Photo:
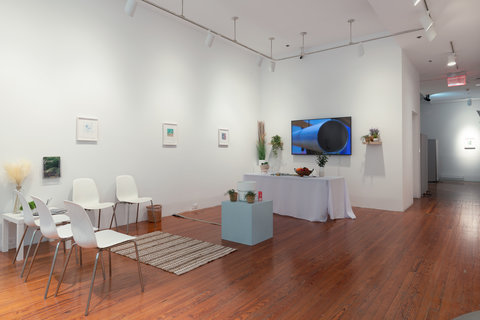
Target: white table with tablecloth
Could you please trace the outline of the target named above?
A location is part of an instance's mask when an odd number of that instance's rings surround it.
[[[273,212],[282,215],[286,215],[311,221],[316,221],[325,222],[327,219],[356,218],[351,206],[346,182],[343,177],[315,177],[283,176],[252,174],[244,174],[244,181],[256,181],[256,190],[262,192],[263,200],[273,200]]]

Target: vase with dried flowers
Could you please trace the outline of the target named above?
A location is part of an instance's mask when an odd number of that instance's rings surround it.
[[[25,160],[21,160],[13,163],[7,163],[3,166],[6,172],[9,179],[16,184],[16,191],[20,191],[22,187],[22,184],[26,177],[30,174],[31,163]],[[18,213],[20,210],[20,203],[17,195],[14,204],[13,213]]]

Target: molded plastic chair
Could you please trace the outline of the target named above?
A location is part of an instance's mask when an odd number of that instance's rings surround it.
[[[22,193],[15,191],[19,198],[22,206],[24,218],[24,222],[26,226],[25,230],[21,239],[19,246],[16,251],[15,255],[13,259],[14,264],[17,256],[19,252],[23,248],[22,243],[23,245],[24,238],[29,228],[33,228],[34,229],[27,252],[24,258],[24,261],[20,277],[23,277],[24,272],[30,252],[35,236],[37,232],[40,228],[40,223],[39,218],[34,216],[28,202]],[[61,214],[52,216],[55,225],[64,224],[70,221],[69,217],[63,214]]]
[[[133,177],[129,175],[122,175],[116,177],[116,195],[118,200],[114,208],[120,203],[125,203],[128,205],[133,204],[137,205],[136,219],[136,223],[138,223],[138,219],[139,207],[140,203],[150,202],[153,207],[153,202],[151,197],[138,197],[138,190],[135,181]],[[127,232],[128,234],[129,220],[129,211],[127,207]],[[111,228],[113,220],[113,217],[109,227]]]
[[[113,202],[100,202],[99,193],[96,185],[93,179],[87,178],[79,178],[74,180],[73,181],[73,185],[72,198],[73,202],[81,205],[84,209],[93,211],[98,210],[98,224],[97,226],[100,230],[100,225],[101,213],[102,209],[105,209],[111,207],[113,211],[112,216],[112,222],[114,218],[117,225],[115,213],[115,206]]]
[[[88,311],[92,293],[99,256],[102,257],[102,252],[106,249],[109,253],[109,274],[111,278],[111,248],[115,246],[124,244],[129,242],[133,242],[136,254],[139,277],[142,292],[144,291],[144,287],[137,246],[135,237],[120,233],[113,230],[102,230],[95,233],[90,220],[87,215],[85,210],[79,205],[69,201],[64,201],[68,211],[68,215],[70,216],[73,235],[75,242],[74,246],[77,245],[82,248],[97,248],[98,250],[96,256],[89,293],[87,304],[85,311],[85,316],[88,315]],[[70,250],[60,279],[54,296],[57,296],[60,287],[63,280],[64,276],[73,249],[73,245]]]
[[[33,257],[26,276],[25,281],[27,281],[29,275],[33,264],[41,241],[44,237],[50,239],[58,240],[56,247],[55,253],[53,258],[50,273],[45,292],[44,299],[48,298],[47,297],[49,287],[54,269],[59,247],[62,242],[65,244],[66,240],[71,240],[73,236],[72,232],[71,225],[69,224],[58,226],[57,227],[55,223],[49,209],[44,202],[40,199],[36,197],[32,196],[38,211],[40,219],[40,230],[42,234],[41,238],[39,240],[35,249]]]

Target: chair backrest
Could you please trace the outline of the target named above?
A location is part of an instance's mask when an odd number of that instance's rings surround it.
[[[87,248],[97,248],[97,243],[96,238],[92,224],[84,208],[80,205],[76,203],[69,201],[65,200],[64,203],[67,209],[67,214],[70,218],[71,226],[74,240],[80,247]]]
[[[116,194],[117,198],[119,201],[123,201],[134,198],[138,198],[138,192],[137,187],[135,181],[133,177],[129,175],[122,175],[116,177]]]
[[[73,180],[72,201],[82,205],[92,203],[99,203],[99,195],[97,187],[93,179],[87,178],[79,178]]]
[[[39,215],[40,221],[40,229],[42,233],[46,238],[53,239],[58,239],[59,237],[56,225],[52,217],[51,213],[49,209],[43,201],[37,197],[31,196],[36,206]]]
[[[24,222],[27,226],[32,227],[36,227],[32,210],[31,209],[28,202],[22,193],[16,190],[15,191],[15,192],[19,199],[21,203],[24,216]]]

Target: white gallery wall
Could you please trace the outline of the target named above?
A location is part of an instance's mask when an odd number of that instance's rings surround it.
[[[155,203],[163,204],[163,215],[191,210],[197,204],[199,208],[217,205],[225,198],[225,191],[235,186],[245,172],[251,171],[256,152],[255,147],[260,97],[259,72],[255,56],[217,39],[211,49],[204,46],[206,33],[139,4],[134,19],[122,12],[125,1],[115,0],[6,0],[0,2],[0,111],[0,164],[25,159],[32,163],[32,171],[24,183],[23,191],[46,199],[53,198],[53,205],[63,206],[63,199],[71,199],[72,179],[89,176],[96,181],[102,201],[115,201],[115,176],[130,173],[136,180],[141,196],[152,196]],[[99,119],[99,138],[97,143],[80,143],[76,141],[76,116],[91,116]],[[12,211],[14,185],[7,180],[2,167],[0,177],[0,211]],[[61,179],[42,179],[42,160],[43,156],[61,156]],[[162,147],[162,122],[178,122],[178,146]],[[219,128],[229,128],[230,142],[229,147],[218,147],[217,133]],[[119,224],[125,224],[124,214],[119,209]],[[109,222],[110,214],[105,213],[103,223]],[[131,222],[135,212],[132,207]]]
[[[403,90],[403,72],[408,72],[407,79],[413,78],[418,84],[418,76],[403,64],[401,49],[390,39],[365,43],[365,56],[358,58],[356,46],[340,49],[278,63],[274,73],[263,71],[261,86],[262,97],[261,104],[261,116],[266,122],[266,131],[269,138],[278,133],[284,140],[281,172],[293,172],[293,168],[301,166],[315,167],[313,156],[291,156],[291,128],[289,123],[293,120],[348,116],[352,116],[352,156],[330,156],[325,171],[327,176],[345,176],[349,188],[352,205],[356,206],[392,210],[405,210],[412,202],[412,174],[411,169],[407,174],[411,176],[404,180],[403,169],[412,163],[412,137],[403,131],[412,127],[412,104],[406,101],[412,101],[419,96],[418,88]],[[361,136],[368,134],[370,128],[379,128],[383,145],[363,145],[360,140]],[[411,116],[406,120],[407,106]]]
[[[480,181],[480,118],[477,112],[480,108],[480,100],[473,99],[471,107],[468,105],[466,100],[437,103],[422,101],[421,110],[421,125],[422,133],[426,135],[430,139],[436,139],[438,142],[438,172],[439,180],[453,180]],[[465,149],[465,144],[467,139],[473,139],[475,149]]]

